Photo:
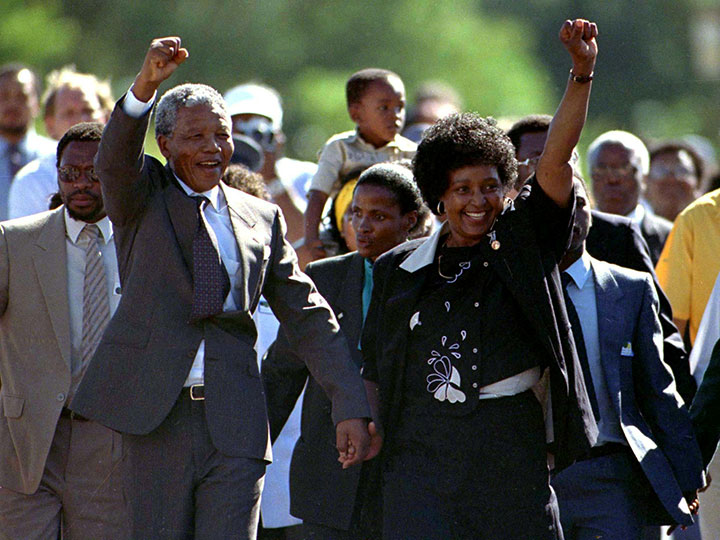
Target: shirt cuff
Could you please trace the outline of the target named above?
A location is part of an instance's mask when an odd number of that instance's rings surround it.
[[[146,114],[152,107],[156,96],[156,91],[148,102],[142,102],[134,95],[132,85],[126,94],[126,95],[122,105],[123,111],[129,116],[135,118],[139,118]]]

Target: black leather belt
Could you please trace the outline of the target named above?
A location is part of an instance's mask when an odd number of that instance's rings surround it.
[[[187,391],[190,399],[194,401],[198,401],[205,400],[204,384],[196,384],[189,387],[183,388],[183,391]]]
[[[90,420],[89,419],[65,407],[63,407],[61,411],[61,417],[67,418],[73,420],[85,422]]]

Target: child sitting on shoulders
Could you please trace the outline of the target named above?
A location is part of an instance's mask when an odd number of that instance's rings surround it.
[[[369,68],[354,73],[346,84],[346,96],[349,115],[357,126],[356,130],[339,133],[330,138],[321,151],[317,171],[311,182],[305,219],[305,243],[298,251],[302,267],[306,263],[326,256],[319,237],[319,226],[326,201],[337,188],[340,179],[354,169],[365,168],[380,162],[410,159],[414,156],[416,144],[399,134],[403,126],[405,118],[405,88],[398,74],[383,69]]]

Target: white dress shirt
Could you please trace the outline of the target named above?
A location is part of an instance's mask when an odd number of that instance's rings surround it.
[[[582,256],[564,271],[572,278],[567,287],[568,295],[572,301],[580,321],[587,357],[598,405],[600,417],[598,424],[599,433],[596,446],[609,442],[626,443],[606,385],[604,370],[602,364],[598,323],[595,281],[590,261],[590,256],[584,251]]]
[[[30,215],[48,210],[50,199],[58,190],[56,159],[55,154],[48,154],[25,165],[16,175],[9,190],[8,203],[8,215],[10,219]]]

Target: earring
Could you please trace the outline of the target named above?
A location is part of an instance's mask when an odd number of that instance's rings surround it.
[[[437,205],[436,210],[438,215],[441,215],[445,213],[445,206],[443,201],[441,200],[440,200]]]

